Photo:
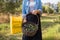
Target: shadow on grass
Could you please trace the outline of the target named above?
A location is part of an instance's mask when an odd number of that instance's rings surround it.
[[[60,20],[58,20],[53,23],[56,23],[60,24]]]
[[[52,27],[56,24],[58,23],[50,22],[41,22],[41,24],[42,30],[43,30],[49,27]]]
[[[43,40],[57,40],[57,39],[53,37],[49,37],[47,38],[43,38]]]
[[[42,16],[41,19],[56,19],[56,17],[52,17]]]

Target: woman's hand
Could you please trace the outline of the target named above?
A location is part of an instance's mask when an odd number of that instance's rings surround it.
[[[23,18],[23,23],[27,22],[26,18]]]
[[[38,11],[34,10],[33,9],[32,14],[36,15],[38,13],[36,12]]]
[[[40,10],[34,10],[33,9],[32,14],[36,15],[36,14],[40,13]]]

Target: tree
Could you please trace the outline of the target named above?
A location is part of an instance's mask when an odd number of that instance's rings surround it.
[[[21,0],[11,0],[10,2],[6,3],[6,12],[8,12],[14,14],[16,12],[21,10],[17,10],[19,9],[22,2],[19,1]],[[14,2],[15,1],[17,2]]]
[[[10,3],[6,3],[6,6],[5,11],[8,13],[9,12],[13,14],[15,11],[15,6],[13,2],[8,2]]]
[[[55,11],[53,9],[49,7],[49,13],[53,13]]]
[[[60,2],[58,2],[57,6],[58,4],[58,11],[60,14]]]
[[[43,7],[43,12],[46,13],[53,13],[54,11],[50,6],[46,5],[44,6]]]
[[[43,13],[47,13],[46,9],[45,11],[45,6],[42,6]]]
[[[6,1],[0,0],[0,12],[5,13],[10,13],[14,14],[17,10],[16,9],[20,8],[20,6],[22,2],[19,2],[23,0],[8,0]],[[15,1],[17,2],[14,2]],[[18,9],[18,11],[19,11],[19,10]]]
[[[5,11],[5,10],[4,7],[5,9],[5,4],[3,0],[0,0],[0,13]]]

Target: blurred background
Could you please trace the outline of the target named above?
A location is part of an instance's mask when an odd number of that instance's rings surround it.
[[[41,19],[41,23],[42,33],[42,39],[45,40],[60,40],[60,0],[41,0],[42,2],[42,6],[43,10],[41,11],[43,11]],[[17,15],[22,14],[22,0],[0,0],[0,40],[21,40],[22,38],[22,34],[18,33],[18,34],[11,35],[10,32],[10,15]]]

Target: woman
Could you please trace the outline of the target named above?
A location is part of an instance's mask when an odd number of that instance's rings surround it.
[[[39,20],[41,19],[40,18],[42,11],[42,5],[41,0],[23,0],[22,7],[22,14],[24,21],[25,22],[26,22],[25,18],[28,13],[32,13],[33,15],[37,15]],[[38,30],[36,34],[37,35],[35,35],[32,37],[27,36],[23,35],[22,40],[42,40],[42,36],[41,27],[41,22],[39,21]]]

